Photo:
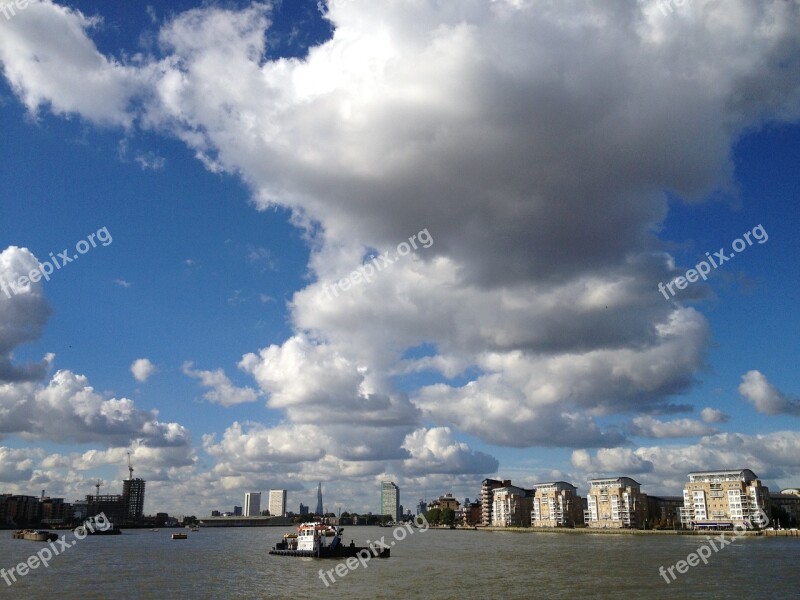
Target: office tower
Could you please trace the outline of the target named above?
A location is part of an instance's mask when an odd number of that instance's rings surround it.
[[[281,517],[285,515],[286,511],[287,495],[287,490],[270,490],[268,500],[268,509],[271,516],[277,516]]]
[[[317,501],[316,514],[321,515],[325,514],[323,512],[323,502],[322,498],[321,481],[318,486],[317,497]]]
[[[381,491],[381,514],[390,516],[393,521],[401,521],[399,495],[399,488],[394,482],[388,481],[383,481]]]
[[[244,516],[249,517],[260,516],[261,494],[260,492],[249,492],[245,494],[244,509]]]

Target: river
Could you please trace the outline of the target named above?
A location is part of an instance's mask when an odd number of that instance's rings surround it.
[[[354,538],[357,545],[380,539],[392,548],[390,559],[377,559],[325,576],[327,585],[319,578],[319,569],[334,569],[339,561],[270,556],[266,553],[288,528],[217,528],[188,533],[188,540],[170,540],[171,530],[127,530],[121,536],[91,537],[77,541],[70,532],[64,540],[73,545],[52,558],[48,568],[40,565],[9,585],[0,578],[0,598],[52,599],[188,599],[329,598],[358,599],[607,598],[660,598],[797,597],[800,586],[800,538],[738,538],[718,549],[702,562],[667,583],[658,568],[669,568],[708,542],[703,536],[566,534],[435,530],[404,530],[372,527],[345,527],[345,543]],[[48,546],[41,543],[11,539],[10,530],[0,532],[0,567],[7,570]]]

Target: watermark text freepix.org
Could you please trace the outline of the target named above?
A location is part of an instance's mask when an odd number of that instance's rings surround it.
[[[21,11],[29,7],[30,1],[28,0],[15,0],[7,3],[0,1],[0,12],[2,12],[6,19],[9,20],[16,15],[15,9]]]
[[[10,586],[17,581],[17,577],[23,577],[40,566],[49,567],[50,561],[64,551],[74,546],[78,540],[83,540],[88,535],[97,531],[104,531],[111,527],[111,523],[103,512],[92,519],[88,520],[74,531],[75,540],[67,542],[65,535],[41,549],[26,560],[9,569],[0,568],[0,577]]]
[[[659,9],[664,16],[671,14],[676,9],[672,7],[674,6],[680,8],[691,3],[692,0],[659,0],[657,3]]]
[[[689,283],[694,283],[700,278],[707,281],[707,275],[724,263],[735,257],[737,253],[741,253],[748,247],[753,245],[753,237],[760,245],[768,241],[768,234],[760,223],[750,231],[744,233],[741,238],[738,238],[731,243],[734,253],[726,254],[725,249],[721,248],[712,255],[706,251],[706,259],[697,263],[693,269],[688,269],[684,276],[679,276],[666,284],[659,282],[658,289],[667,300],[675,296],[676,292],[673,286],[680,290],[686,289]],[[667,290],[670,292],[671,296],[667,294]]]
[[[337,564],[335,568],[326,571],[319,569],[318,576],[327,587],[337,581],[333,573],[341,579],[360,566],[366,568],[371,559],[378,556],[383,550],[388,549],[415,532],[411,522],[406,522],[405,524],[397,527],[391,532],[395,541],[386,542],[386,536],[382,536],[379,540],[372,542],[367,541],[368,548],[364,548],[356,553],[356,557],[349,557],[344,561]],[[414,523],[420,531],[426,531],[430,525],[424,515],[419,515],[414,518]]]
[[[425,249],[430,248],[435,241],[426,228],[413,235],[407,241],[401,242],[396,249],[396,254],[393,258],[389,256],[389,250],[377,256],[350,273],[346,278],[342,279],[330,286],[325,284],[324,289],[329,299],[337,298],[340,291],[346,291],[350,288],[363,282],[371,282],[374,275],[400,259],[398,258],[408,255],[413,248],[416,252],[418,248],[417,242]]]
[[[31,270],[27,275],[19,277],[16,281],[8,282],[0,279],[0,291],[9,299],[32,283],[36,283],[43,279],[49,282],[51,274],[76,260],[91,249],[97,247],[99,241],[103,247],[110,245],[113,239],[105,225],[95,233],[89,234],[85,240],[81,240],[74,245],[76,253],[70,256],[69,250],[65,249],[57,254],[49,253],[50,259],[40,263],[37,269]]]
[[[666,569],[663,565],[659,567],[659,573],[668,584],[676,580],[675,569],[680,574],[685,574],[690,567],[697,566],[701,561],[707,566],[708,560],[712,555],[712,548],[714,553],[718,552],[734,542],[750,528],[750,523],[742,524],[737,524],[733,526],[735,538],[732,536],[726,539],[726,534],[731,532],[722,531],[717,537],[705,536],[709,544],[703,544],[694,552],[687,555],[686,560],[681,560]],[[756,527],[763,527],[768,524],[769,518],[763,509],[759,509],[759,513],[757,517],[752,520]]]

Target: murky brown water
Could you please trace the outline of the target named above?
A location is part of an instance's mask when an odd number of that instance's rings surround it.
[[[800,538],[738,539],[668,585],[658,573],[659,566],[671,566],[698,548],[706,539],[693,536],[633,536],[540,534],[472,531],[418,530],[393,546],[391,559],[370,561],[365,568],[360,565],[327,587],[318,577],[319,568],[334,569],[336,561],[268,556],[267,551],[288,529],[250,528],[246,529],[204,529],[183,541],[170,541],[170,531],[126,531],[122,536],[86,538],[53,560],[47,569],[40,567],[9,586],[0,578],[0,598],[58,599],[269,598],[423,599],[520,598],[720,598],[740,596],[795,597],[800,586]],[[26,559],[45,545],[12,539],[9,530],[0,532],[0,568],[9,568]],[[345,530],[345,542],[384,539],[389,545],[394,529],[351,527]]]

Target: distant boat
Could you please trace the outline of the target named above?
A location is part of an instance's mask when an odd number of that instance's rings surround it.
[[[24,530],[19,530],[12,533],[12,539],[22,539],[30,541],[36,541],[43,542],[54,541],[58,539],[58,534],[47,531],[26,529]]]
[[[191,529],[192,532],[199,532],[200,530],[198,526],[192,526]]]
[[[95,515],[94,517],[90,517],[81,525],[74,529],[75,533],[80,536],[93,535],[118,535],[122,533],[116,524],[112,523],[107,519],[99,520]]]
[[[149,530],[152,532],[157,532],[160,530],[156,528],[153,528]]]
[[[170,536],[172,540],[184,540],[188,538],[188,535],[185,533],[174,533]]]

